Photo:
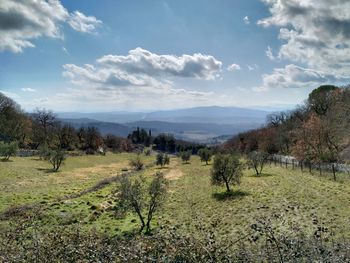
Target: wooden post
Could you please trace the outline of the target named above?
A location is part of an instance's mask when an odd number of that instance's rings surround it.
[[[321,164],[320,161],[318,167],[319,165],[319,173],[321,177],[322,175],[322,171]]]
[[[288,168],[287,164],[288,165],[287,159],[286,158],[285,165],[286,170]]]
[[[294,171],[295,166],[294,168],[294,159],[292,159],[292,168]]]
[[[335,167],[334,163],[332,163],[332,167],[333,177],[334,181],[336,181],[336,174]]]
[[[301,161],[299,161],[300,167],[301,168],[301,172],[303,172],[303,162]]]

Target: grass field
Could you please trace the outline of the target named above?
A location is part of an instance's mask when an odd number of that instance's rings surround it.
[[[162,210],[157,213],[153,226],[170,225],[186,234],[197,235],[205,234],[208,229],[214,229],[217,237],[233,238],[241,233],[245,233],[249,227],[257,218],[274,214],[283,215],[284,220],[298,222],[302,227],[309,228],[311,234],[313,222],[323,223],[337,235],[350,237],[350,183],[346,180],[335,182],[327,178],[295,170],[267,165],[262,176],[256,177],[252,170],[246,170],[240,186],[234,187],[234,192],[230,197],[224,194],[225,188],[210,186],[210,173],[211,165],[204,165],[193,155],[190,164],[183,164],[177,157],[172,157],[170,166],[162,169],[150,164],[154,162],[155,156],[142,156],[148,168],[138,173],[150,178],[156,171],[163,171],[169,181],[168,196]],[[131,214],[122,217],[116,213],[113,192],[117,183],[110,184],[96,191],[92,191],[76,198],[61,198],[82,191],[104,179],[120,174],[124,168],[130,169],[128,163],[134,154],[108,154],[104,156],[69,157],[59,173],[51,173],[47,163],[35,158],[15,158],[10,162],[0,162],[0,212],[17,205],[30,204],[41,204],[35,218],[42,227],[52,227],[59,225],[83,224],[86,228],[93,228],[112,235],[126,233],[139,228],[137,218]],[[3,223],[17,219],[8,217]]]

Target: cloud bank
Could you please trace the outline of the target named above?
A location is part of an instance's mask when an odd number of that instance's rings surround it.
[[[0,51],[8,50],[15,53],[22,52],[24,48],[34,47],[32,40],[40,37],[61,38],[63,35],[59,26],[63,23],[68,23],[74,30],[85,33],[92,33],[102,22],[91,16],[86,16],[78,11],[71,13],[69,13],[59,0],[3,0],[0,5]]]

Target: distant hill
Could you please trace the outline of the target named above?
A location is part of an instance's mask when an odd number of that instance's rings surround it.
[[[186,109],[159,111],[148,113],[136,112],[117,112],[95,113],[59,113],[58,116],[65,122],[71,123],[76,128],[90,126],[97,127],[103,135],[110,133],[119,136],[125,137],[133,130],[138,127],[152,130],[154,135],[161,133],[172,133],[176,138],[184,140],[205,143],[214,143],[228,137],[247,130],[260,127],[264,123],[269,112],[260,110],[248,109],[233,107],[224,107],[213,106],[209,107],[199,107]]]
[[[265,122],[268,111],[235,107],[227,107],[212,106],[208,107],[198,107],[185,109],[173,110],[157,111],[148,113],[146,112],[117,112],[95,113],[82,113],[74,112],[58,113],[58,117],[63,118],[76,119],[87,118],[105,122],[128,123],[139,121],[162,121],[169,122],[192,123],[206,123],[229,124],[249,124],[253,123],[257,124],[261,124]]]
[[[75,128],[78,129],[81,127],[87,127],[89,126],[98,128],[102,135],[111,134],[122,137],[127,137],[127,136],[132,130],[131,128],[125,125],[109,122],[103,122],[91,119],[86,118],[74,119],[65,118],[63,119],[61,118],[60,120],[65,123],[68,123]]]

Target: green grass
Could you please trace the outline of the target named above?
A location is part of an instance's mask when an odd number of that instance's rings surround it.
[[[217,236],[224,238],[235,238],[242,233],[246,233],[247,229],[258,218],[275,214],[283,215],[285,220],[297,222],[303,227],[312,230],[312,222],[316,220],[330,228],[339,236],[350,236],[350,211],[348,203],[350,199],[350,183],[346,179],[347,175],[340,176],[343,182],[334,182],[328,177],[320,177],[316,172],[313,176],[306,172],[267,165],[262,176],[255,176],[253,170],[246,170],[240,186],[233,187],[233,192],[227,195],[224,187],[213,187],[210,183],[210,173],[211,165],[202,164],[197,157],[192,157],[190,164],[182,164],[178,158],[171,158],[171,166],[161,169],[154,166],[139,172],[148,178],[157,171],[163,171],[169,178],[169,189],[167,199],[161,211],[157,213],[153,226],[170,225],[189,235],[207,234],[207,229],[214,229]],[[79,192],[92,186],[101,180],[119,174],[123,168],[128,167],[128,163],[133,154],[122,153],[103,156],[91,156],[69,157],[59,173],[48,173],[46,169],[50,168],[46,162],[31,158],[14,158],[12,162],[0,163],[0,212],[14,205],[39,202],[43,204],[41,213],[38,213],[37,219],[43,227],[53,227],[57,225],[69,225],[78,223],[89,229],[93,228],[112,235],[126,233],[138,229],[139,224],[135,215],[129,213],[124,217],[118,217],[114,210],[115,198],[112,193],[116,187],[114,183],[94,192],[89,193],[77,198],[60,201],[55,200],[65,195]],[[155,160],[154,156],[142,156],[146,163],[151,163]]]

